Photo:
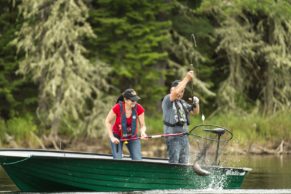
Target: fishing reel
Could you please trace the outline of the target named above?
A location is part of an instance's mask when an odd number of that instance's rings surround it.
[[[192,110],[197,107],[197,104],[199,104],[199,98],[195,96],[193,96],[193,97],[188,99],[192,102],[189,110],[191,111]]]

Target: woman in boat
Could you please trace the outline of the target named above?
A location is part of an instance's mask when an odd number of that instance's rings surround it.
[[[139,104],[137,102],[140,98],[134,90],[130,88],[131,89],[126,89],[118,99],[117,102],[109,112],[105,120],[105,125],[111,142],[112,154],[114,159],[122,159],[122,152],[123,144],[126,144],[130,154],[131,160],[142,160],[141,150],[141,146],[140,141],[137,135],[139,130],[140,132],[141,139],[146,139],[147,135],[146,134],[146,127],[144,119],[144,108]]]
[[[192,101],[193,99],[192,104],[189,104],[182,99],[187,84],[193,79],[194,75],[194,71],[189,71],[186,75],[182,81],[178,80],[174,81],[171,86],[170,93],[166,95],[163,99],[162,105],[164,125],[164,133],[168,134],[177,133],[181,133],[188,132],[189,118],[190,113],[194,114],[194,115],[199,113],[199,99],[193,95]],[[177,136],[167,137],[166,141],[168,153],[170,163],[181,163],[183,164],[188,163],[189,155],[189,147],[188,136],[184,135],[185,136]]]

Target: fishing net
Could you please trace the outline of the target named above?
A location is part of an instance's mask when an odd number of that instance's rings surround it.
[[[189,131],[188,136],[189,134],[190,150],[190,162],[195,163],[195,162],[199,162],[199,164],[206,165],[219,165],[221,161],[220,162],[220,157],[219,157],[223,151],[225,146],[233,137],[233,136],[232,132],[228,129],[227,128],[216,125],[212,125],[208,124],[206,125],[202,124],[204,125],[199,125],[195,126]]]

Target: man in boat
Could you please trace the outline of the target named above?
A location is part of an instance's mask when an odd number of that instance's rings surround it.
[[[125,90],[122,95],[118,98],[117,102],[110,111],[107,116],[105,121],[105,125],[111,142],[112,154],[114,159],[122,159],[122,150],[123,144],[126,144],[130,154],[131,160],[142,160],[141,150],[141,146],[139,138],[137,137],[138,131],[138,126],[141,134],[141,139],[146,139],[147,135],[146,134],[146,127],[144,119],[144,108],[139,104],[137,102],[140,98],[134,90],[130,88]]]
[[[188,133],[189,117],[190,112],[194,115],[199,113],[199,99],[195,96],[193,96],[191,105],[182,99],[187,84],[193,79],[194,75],[194,71],[189,71],[181,81],[179,80],[172,82],[171,86],[170,93],[165,96],[162,103],[163,116],[164,128],[164,133],[168,134],[179,133]],[[189,157],[189,144],[187,135],[180,136],[172,136],[166,137],[166,141],[168,154],[170,163],[188,163]]]

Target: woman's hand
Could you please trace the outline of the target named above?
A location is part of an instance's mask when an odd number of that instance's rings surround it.
[[[140,114],[138,118],[140,126],[140,131],[141,139],[147,139],[147,134],[145,133],[146,131],[146,129],[144,117],[144,113],[141,114],[141,116]]]
[[[148,138],[146,137],[148,137],[146,133],[143,131],[141,133],[141,139],[143,139],[147,140]]]
[[[113,137],[110,138],[111,142],[115,144],[119,144],[120,142],[118,138],[117,140],[117,138],[113,136]]]
[[[108,134],[111,142],[115,144],[119,144],[120,142],[118,138],[117,140],[116,136],[115,138],[112,131],[112,127],[114,122],[116,118],[116,116],[114,112],[112,111],[114,110],[110,110],[110,111],[107,116],[105,120],[105,124],[107,131]]]

